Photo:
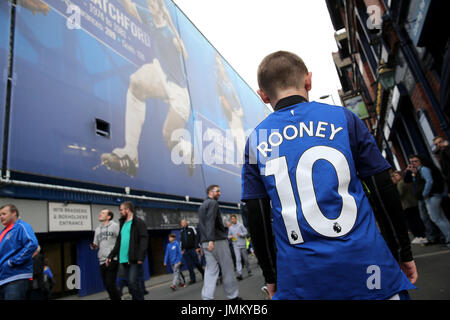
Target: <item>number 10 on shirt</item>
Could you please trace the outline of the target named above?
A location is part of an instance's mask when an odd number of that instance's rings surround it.
[[[296,174],[297,190],[303,215],[310,226],[319,234],[331,238],[343,237],[351,231],[356,221],[357,215],[357,208],[355,199],[348,191],[349,186],[351,179],[350,168],[346,157],[338,150],[334,148],[326,146],[315,146],[305,151],[300,158],[296,167]],[[291,245],[300,244],[304,242],[300,228],[297,215],[297,204],[295,200],[294,191],[289,175],[288,165],[285,155],[271,160],[266,163],[265,176],[274,176],[276,189],[281,203],[281,213],[286,229],[287,235]],[[334,167],[338,180],[338,184],[337,191],[342,199],[342,206],[341,211],[336,219],[328,219],[322,212],[317,201],[316,192],[313,181],[313,166],[317,160],[326,160]],[[321,192],[331,192],[331,190],[321,190]]]

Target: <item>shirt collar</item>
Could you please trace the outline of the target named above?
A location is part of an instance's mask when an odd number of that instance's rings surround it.
[[[110,222],[109,220],[106,224],[102,225],[104,224],[101,224],[102,227],[109,227],[111,225],[112,221],[111,219]]]
[[[293,95],[281,99],[278,101],[274,109],[276,111],[280,110],[287,107],[297,104],[305,102],[308,102],[308,100],[302,96],[298,95]]]

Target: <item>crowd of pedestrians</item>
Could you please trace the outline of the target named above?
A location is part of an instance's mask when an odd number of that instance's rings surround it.
[[[180,220],[179,242],[176,234],[170,234],[168,243],[165,249],[164,264],[174,275],[170,289],[176,290],[187,285],[181,267],[186,266],[189,273],[189,285],[197,282],[195,268],[200,273],[204,282],[204,299],[213,299],[215,286],[220,279],[229,292],[228,298],[237,298],[238,291],[236,279],[242,280],[242,263],[251,275],[247,254],[247,231],[243,225],[237,222],[236,215],[232,216],[229,229],[225,228],[217,201],[220,196],[220,189],[216,186],[209,191],[209,195],[205,203],[209,203],[207,211],[202,205],[199,211],[200,220],[198,229],[190,225],[186,219]],[[90,245],[91,250],[97,250],[100,274],[106,291],[111,300],[121,300],[124,286],[128,288],[133,300],[143,300],[147,292],[145,288],[143,264],[146,258],[148,242],[148,234],[145,222],[135,215],[135,205],[131,202],[123,202],[120,206],[120,216],[119,223],[113,221],[114,215],[110,209],[101,210],[98,216],[99,225],[95,230],[93,240]],[[0,220],[4,227],[0,234],[0,300],[46,300],[51,298],[52,290],[56,282],[48,263],[48,259],[44,257],[31,225],[19,218],[19,210],[14,204],[8,204],[0,207]],[[231,253],[239,259],[237,265],[231,262]],[[227,238],[233,243],[231,250]],[[237,272],[235,277],[235,267]]]
[[[404,172],[398,170],[391,175],[392,179],[397,186],[401,199],[404,212],[408,223],[408,227],[414,238],[411,243],[427,245],[440,244],[446,248],[450,248],[450,229],[448,201],[449,197],[450,157],[450,148],[447,140],[439,136],[434,139],[436,150],[437,159],[440,166],[440,170],[431,160],[420,154],[414,154],[409,156],[409,164]]]

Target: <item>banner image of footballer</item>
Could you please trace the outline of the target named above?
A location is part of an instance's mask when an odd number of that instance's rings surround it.
[[[187,54],[182,40],[179,35],[164,0],[148,0],[143,8],[138,3],[131,0],[123,0],[124,7],[129,14],[145,25],[148,25],[156,53],[156,57],[149,63],[145,63],[134,73],[130,77],[130,83],[127,91],[125,125],[125,147],[117,148],[110,153],[102,153],[102,163],[112,170],[123,171],[133,177],[137,176],[137,170],[139,166],[138,149],[142,128],[146,117],[147,100],[152,98],[161,100],[167,104],[168,112],[162,129],[164,141],[170,151],[175,145],[181,142],[184,148],[183,152],[190,159],[193,155],[193,146],[191,141],[177,141],[173,141],[171,135],[174,130],[184,128],[189,119],[191,112],[190,102],[183,62],[183,58],[187,60]],[[189,176],[193,175],[193,162],[188,164]]]
[[[236,186],[240,184],[242,166],[246,135],[270,113],[267,107],[214,48],[202,34],[191,23],[181,12],[178,17],[180,32],[190,58],[186,60],[186,70],[194,116],[195,138],[194,163],[202,163],[205,185],[220,183],[222,194],[221,200],[232,202],[240,199],[240,191]]]
[[[170,0],[49,0],[43,1],[29,0],[18,3],[15,24],[14,70],[15,78],[12,90],[12,106],[8,166],[9,170],[118,187],[128,187],[137,190],[201,198],[208,183],[230,184],[230,190],[239,190],[240,163],[233,171],[226,171],[212,163],[206,166],[203,157],[205,148],[211,147],[212,141],[202,141],[210,134],[198,136],[197,124],[200,117],[205,127],[225,131],[231,128],[235,135],[233,143],[243,148],[244,131],[254,127],[264,118],[264,105],[232,69],[224,64],[214,49]],[[201,47],[188,42],[193,39],[182,37],[186,34],[197,33],[203,40]],[[245,122],[245,105],[260,107],[260,112],[248,112],[252,120]],[[237,192],[224,201],[238,202],[241,195]],[[199,96],[207,100],[206,104],[197,101]],[[208,55],[205,64],[199,59]],[[205,174],[205,167],[213,176]]]

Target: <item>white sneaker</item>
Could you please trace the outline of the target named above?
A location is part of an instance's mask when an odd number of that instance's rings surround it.
[[[265,284],[261,289],[262,293],[263,293],[266,300],[270,299],[270,295],[268,290]]]
[[[415,237],[411,242],[411,244],[419,244],[423,243],[420,241],[423,241],[421,238],[417,237]]]
[[[429,242],[427,238],[423,237],[421,237],[420,240],[421,241],[420,244],[427,244]]]

